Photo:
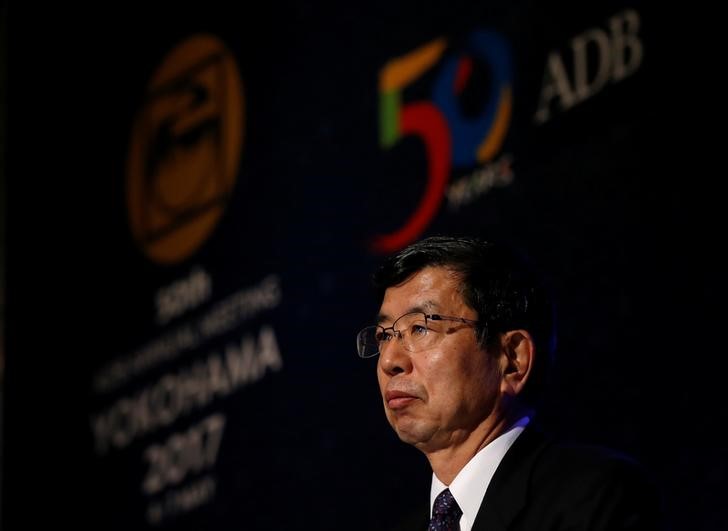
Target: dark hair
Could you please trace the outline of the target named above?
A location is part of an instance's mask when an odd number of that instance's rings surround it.
[[[477,312],[479,321],[476,332],[480,344],[484,347],[495,344],[501,333],[516,329],[526,329],[534,339],[537,354],[528,383],[522,396],[527,402],[531,402],[541,391],[547,377],[548,369],[552,362],[554,342],[553,326],[554,322],[552,306],[546,290],[524,258],[502,245],[472,237],[433,236],[414,243],[387,259],[374,274],[373,282],[381,301],[387,288],[400,284],[416,273],[429,266],[446,268],[454,272],[460,279],[461,293],[466,304]]]

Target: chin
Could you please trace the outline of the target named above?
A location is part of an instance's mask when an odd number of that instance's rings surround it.
[[[410,419],[392,419],[390,421],[400,440],[410,445],[417,446],[427,441],[431,438],[432,434],[425,426]]]

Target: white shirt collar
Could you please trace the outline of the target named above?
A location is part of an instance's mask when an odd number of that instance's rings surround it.
[[[449,486],[441,482],[433,472],[432,479],[430,501],[430,515],[432,515],[432,509],[436,497],[448,487],[463,513],[460,522],[460,531],[470,531],[478,512],[488,486],[499,464],[512,444],[524,429],[530,420],[528,416],[524,416],[515,423],[507,430],[480,450],[460,471]]]

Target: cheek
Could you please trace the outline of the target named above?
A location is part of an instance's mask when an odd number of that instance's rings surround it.
[[[486,357],[476,366],[472,367],[471,375],[468,381],[468,388],[469,402],[472,408],[483,411],[490,411],[494,406],[500,393],[500,384],[501,382],[500,371],[497,364],[491,357]]]
[[[499,381],[500,376],[500,372],[497,361],[489,354],[481,351],[477,357],[473,357],[469,366],[465,369],[471,376],[471,381],[480,387],[484,386],[491,387]]]
[[[430,359],[426,369],[428,376],[428,386],[437,393],[440,400],[445,403],[468,403],[480,400],[497,391],[499,383],[498,369],[494,362],[485,352],[474,350],[464,352],[459,350],[445,352],[440,356],[434,356]]]
[[[422,359],[420,363],[415,369],[432,398],[436,398],[439,402],[444,403],[459,400],[465,392],[463,388],[467,383],[469,369],[463,362],[459,353],[455,350],[434,352]]]

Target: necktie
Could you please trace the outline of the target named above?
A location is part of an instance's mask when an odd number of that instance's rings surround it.
[[[462,514],[462,511],[448,489],[445,489],[436,497],[433,508],[433,514],[427,531],[459,531],[459,521]]]

